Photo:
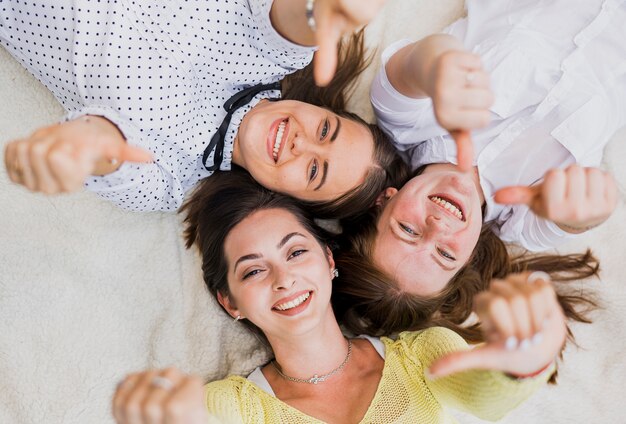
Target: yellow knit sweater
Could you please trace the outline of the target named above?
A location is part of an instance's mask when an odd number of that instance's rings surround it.
[[[518,380],[510,378],[499,372],[477,370],[460,373],[433,381],[425,380],[424,370],[436,359],[450,352],[467,349],[468,345],[460,336],[450,330],[438,327],[418,332],[402,332],[397,340],[382,338],[385,348],[385,361],[382,377],[375,395],[361,423],[456,423],[453,417],[445,410],[444,406],[466,411],[486,420],[497,420],[516,407],[547,381],[552,371],[552,367],[533,378]],[[263,423],[308,424],[322,422],[299,411],[264,391],[248,380],[237,376],[210,383],[206,386],[206,398],[208,411],[226,423]]]

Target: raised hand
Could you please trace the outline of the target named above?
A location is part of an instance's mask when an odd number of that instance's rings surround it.
[[[566,337],[565,317],[546,273],[536,273],[511,274],[504,280],[493,280],[489,290],[477,295],[475,299],[475,310],[479,318],[487,343],[472,350],[452,353],[434,362],[429,369],[430,375],[435,378],[471,369],[482,369],[497,370],[516,376],[531,375],[543,369],[552,363],[560,352]]]
[[[29,137],[8,143],[5,150],[5,164],[10,180],[31,190],[51,194],[78,191],[89,175],[101,175],[115,171],[123,161],[148,162],[152,160],[152,155],[145,150],[128,145],[115,125],[106,119],[95,116],[87,116],[74,120],[42,128],[36,131]]]
[[[159,371],[148,371],[127,376],[119,385],[113,398],[112,407],[113,416],[118,424],[160,424],[164,423],[173,424],[206,424],[209,418],[205,403],[205,396],[203,382],[198,377],[185,375],[173,367]]]
[[[316,83],[320,86],[325,86],[332,80],[337,66],[337,45],[344,34],[370,22],[377,14],[387,0],[315,0],[313,14],[316,25],[315,37],[319,48],[314,57],[314,76]]]
[[[556,169],[547,172],[542,183],[538,185],[529,187],[522,186],[508,187],[497,191],[495,195],[495,201],[504,204],[526,204],[536,215],[553,221],[564,230],[571,233],[580,233],[599,225],[607,219],[616,208],[618,199],[618,192],[616,183],[613,177],[608,173],[596,168],[585,168],[577,165],[573,165],[564,170]]]

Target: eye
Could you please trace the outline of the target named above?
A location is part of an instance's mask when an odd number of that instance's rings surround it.
[[[294,251],[288,256],[288,260],[300,256],[308,251],[305,249],[298,249]]]
[[[313,181],[315,178],[317,174],[319,166],[318,165],[317,160],[314,160],[312,165],[309,177],[309,182]]]
[[[329,121],[328,118],[326,118],[323,125],[321,133],[321,138],[319,139],[325,139],[328,134],[330,127]]]
[[[401,223],[399,223],[400,228],[406,233],[413,236],[417,236],[418,235],[414,230],[407,226]]]
[[[261,269],[254,269],[248,272],[243,275],[242,280],[244,280],[259,274],[264,271]]]
[[[441,256],[448,260],[452,261],[456,261],[456,258],[452,255],[443,249],[437,248],[437,250],[440,256]]]

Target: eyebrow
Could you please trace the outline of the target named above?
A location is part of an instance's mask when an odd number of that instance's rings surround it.
[[[236,270],[239,264],[246,261],[259,259],[263,257],[262,255],[257,253],[252,253],[254,254],[249,254],[242,256],[235,262],[234,266],[234,270]],[[300,236],[306,238],[302,233],[297,232],[293,232],[286,235],[277,245],[277,249],[281,249],[289,240],[295,236]]]
[[[443,264],[435,255],[431,253],[430,255],[435,262],[444,270],[449,271],[453,271],[456,269],[453,267],[448,267]]]
[[[328,172],[328,161],[324,161],[322,175],[320,183],[314,189],[314,191],[318,191],[325,183],[327,178]],[[334,142],[335,140],[338,136],[341,126],[341,122],[339,118],[340,117],[336,117],[336,125],[335,130],[333,134],[330,138],[330,142]]]

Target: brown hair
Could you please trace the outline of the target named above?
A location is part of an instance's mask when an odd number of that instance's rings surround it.
[[[187,249],[196,244],[201,255],[203,276],[204,281],[211,294],[216,298],[219,293],[224,296],[230,296],[227,278],[228,266],[224,249],[224,241],[233,228],[246,217],[257,211],[276,208],[285,210],[294,215],[300,224],[325,248],[328,237],[326,232],[315,224],[312,216],[290,197],[272,192],[259,185],[247,172],[235,170],[227,173],[219,173],[202,181],[194,190],[192,194],[185,202],[179,212],[186,213],[184,234]],[[267,341],[261,330],[248,320],[241,321],[267,345]],[[233,305],[235,300],[231,298]]]
[[[374,139],[374,154],[375,166],[370,167],[362,184],[336,199],[329,201],[300,201],[321,218],[345,218],[364,211],[373,205],[378,195],[386,188],[390,186],[402,185],[409,177],[409,167],[398,155],[388,136],[376,125],[368,123],[357,115],[347,111],[347,101],[352,93],[357,79],[371,62],[373,55],[366,55],[364,44],[364,31],[361,30],[340,42],[337,72],[327,87],[318,87],[314,82],[312,64],[285,77],[282,82],[282,100],[297,100],[328,109],[341,116],[361,124],[368,129]]]
[[[588,313],[599,306],[595,294],[589,290],[576,289],[566,283],[598,275],[599,263],[589,250],[582,254],[559,255],[547,254],[533,254],[521,249],[511,254],[489,224],[483,226],[479,239],[470,259],[457,273],[440,293],[434,296],[420,296],[402,291],[392,278],[378,269],[372,262],[372,248],[377,233],[376,224],[380,207],[371,209],[358,223],[359,231],[353,232],[344,237],[343,246],[335,255],[335,264],[340,273],[333,286],[333,306],[339,322],[355,334],[384,335],[410,330],[418,330],[434,326],[442,326],[453,330],[470,342],[484,342],[479,324],[464,325],[472,313],[474,295],[487,289],[492,279],[505,277],[509,274],[527,271],[543,271],[549,274],[555,284],[558,300],[568,319],[585,323],[591,323]],[[574,338],[568,326],[568,339],[573,342]]]

